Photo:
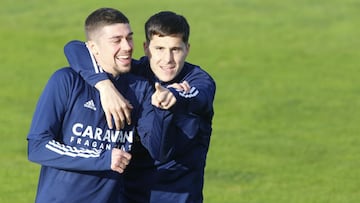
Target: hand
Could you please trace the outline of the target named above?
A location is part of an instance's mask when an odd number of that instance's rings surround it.
[[[179,91],[187,92],[187,93],[189,92],[191,88],[188,82],[186,81],[181,82],[183,83],[174,83],[170,85],[167,86],[167,88],[174,88]]]
[[[99,82],[94,86],[98,89],[100,93],[100,98],[103,110],[104,110],[107,122],[108,125],[110,129],[113,129],[113,125],[112,118],[114,119],[116,130],[120,130],[121,129],[125,126],[125,121],[129,126],[131,123],[131,111],[133,107],[119,92],[110,80],[104,80]]]
[[[123,173],[125,169],[129,163],[131,158],[131,154],[128,153],[122,150],[117,148],[113,148],[112,150],[111,163],[111,169],[119,173]]]
[[[172,92],[166,88],[162,87],[159,83],[155,83],[155,91],[153,95],[152,94],[152,99],[151,103],[155,106],[162,109],[168,109],[173,106],[176,102],[176,99]]]

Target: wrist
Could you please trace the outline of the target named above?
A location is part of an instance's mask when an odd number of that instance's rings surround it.
[[[101,92],[107,90],[105,89],[109,89],[110,88],[111,90],[114,86],[110,79],[104,79],[106,80],[102,80],[96,83],[94,87],[99,91]]]

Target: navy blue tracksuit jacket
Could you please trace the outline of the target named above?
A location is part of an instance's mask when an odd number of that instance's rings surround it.
[[[131,72],[144,77],[152,84],[159,82],[165,87],[169,84],[186,81],[190,84],[191,88],[190,92],[179,92],[172,88],[168,88],[173,92],[177,100],[176,104],[171,109],[173,116],[163,143],[163,150],[167,152],[164,159],[159,159],[153,156],[139,140],[135,143],[132,150],[133,158],[126,170],[124,179],[125,187],[125,195],[131,203],[135,202],[144,203],[148,202],[159,203],[198,203],[203,202],[204,169],[212,131],[213,105],[216,87],[213,78],[199,67],[186,62],[182,70],[174,80],[167,83],[160,82],[150,69],[148,59],[144,57],[139,60],[133,60]],[[107,74],[101,73],[101,69],[91,62],[91,58],[85,44],[79,41],[71,41],[65,47],[65,53],[72,68],[77,72],[90,84],[94,86],[98,82],[108,78]]]
[[[171,116],[168,112],[154,108],[151,104],[150,100],[153,90],[147,80],[134,75],[130,73],[121,75],[116,78],[111,78],[114,84],[125,97],[131,102],[134,107],[132,114],[132,123],[119,131],[108,128],[103,110],[102,110],[98,91],[86,82],[80,75],[70,68],[62,68],[55,72],[49,80],[37,104],[27,138],[28,142],[28,160],[41,164],[41,168],[36,199],[36,203],[125,203],[123,175],[111,170],[111,150],[115,147],[128,151],[132,150],[136,140],[142,140],[142,144],[148,152],[159,159],[164,159],[160,153],[169,154],[161,149],[163,141],[163,132]]]

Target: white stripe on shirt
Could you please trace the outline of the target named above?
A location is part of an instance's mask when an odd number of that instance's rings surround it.
[[[96,74],[98,73],[102,73],[103,71],[103,69],[97,65],[97,63],[93,55],[90,50],[87,46],[86,44],[86,46],[88,51],[91,57],[92,62],[94,70]]]
[[[73,157],[81,157],[86,158],[99,157],[101,152],[101,150],[95,149],[89,150],[91,149],[83,149],[85,148],[79,149],[75,147],[67,146],[58,142],[54,140],[52,140],[48,142],[45,147],[50,150],[54,152],[59,154],[68,156]]]

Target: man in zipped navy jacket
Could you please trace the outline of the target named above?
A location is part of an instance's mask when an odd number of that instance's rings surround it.
[[[167,152],[161,149],[162,143],[166,142],[163,133],[172,116],[170,112],[155,108],[151,103],[153,89],[149,82],[143,78],[130,73],[129,74],[133,51],[132,32],[128,20],[120,11],[109,8],[101,8],[90,14],[86,20],[85,27],[89,47],[99,65],[105,70],[104,74],[109,78],[114,85],[131,103],[133,107],[131,114],[133,122],[124,126],[118,130],[109,128],[106,121],[104,112],[101,107],[101,102],[99,92],[85,81],[81,76],[69,67],[60,69],[51,76],[38,102],[27,138],[28,142],[28,159],[41,165],[41,169],[35,203],[128,203],[124,199],[124,192],[123,173],[131,157],[130,153],[136,140],[141,140],[146,151],[156,160],[166,159]]]
[[[146,57],[132,61],[131,72],[146,77],[157,89],[159,84],[163,87],[167,87],[177,99],[171,100],[158,96],[153,96],[153,105],[170,110],[173,114],[173,119],[168,129],[166,139],[163,143],[167,156],[171,159],[157,160],[153,158],[139,142],[135,143],[132,152],[132,158],[125,174],[125,194],[130,202],[179,203],[198,203],[203,202],[204,169],[212,131],[213,105],[215,93],[215,83],[211,76],[198,66],[185,62],[190,46],[188,42],[190,28],[184,17],[172,12],[164,11],[151,16],[145,25],[146,39],[144,46]],[[107,106],[103,104],[103,108],[109,112],[113,109],[115,104],[128,104],[128,102],[111,87],[106,74],[101,73],[101,69],[92,61],[84,43],[79,41],[71,41],[65,47],[65,53],[72,68],[79,72],[88,83],[97,87],[107,100],[106,103],[114,103]],[[118,112],[112,112],[112,116],[121,118],[116,120],[130,119],[125,115],[127,110],[123,105]]]

